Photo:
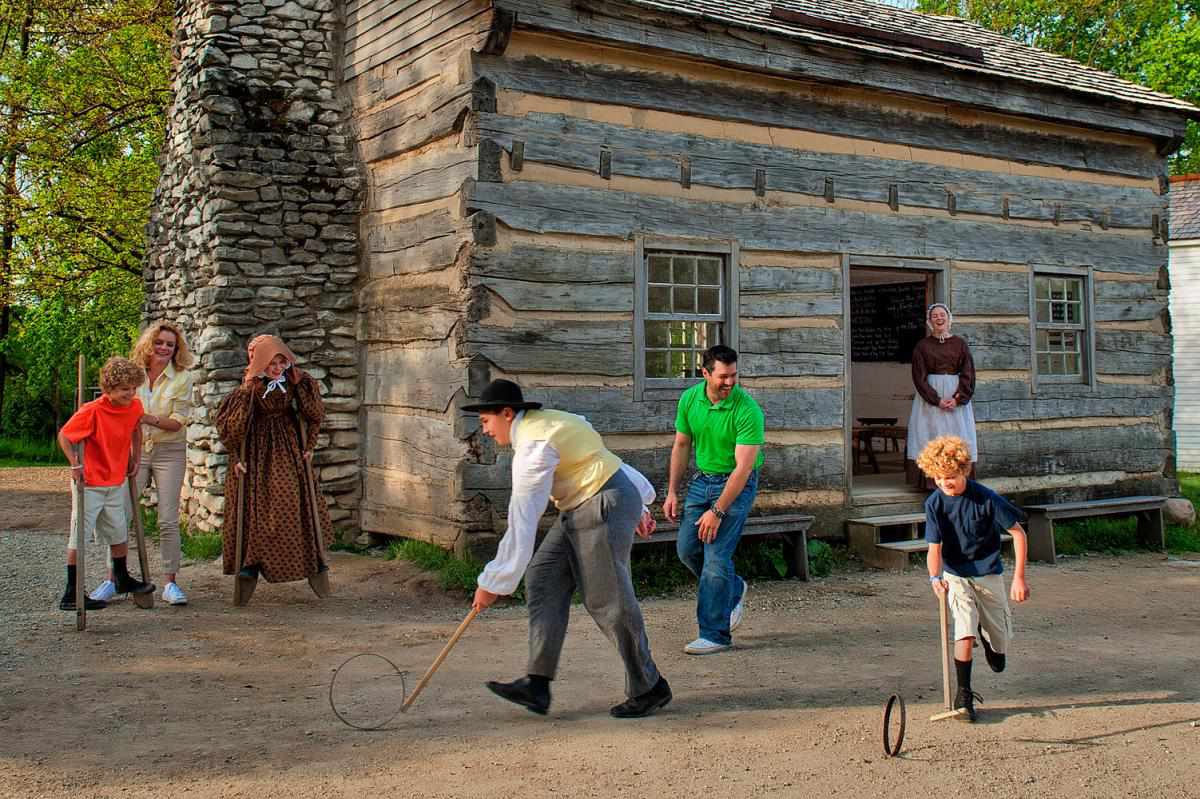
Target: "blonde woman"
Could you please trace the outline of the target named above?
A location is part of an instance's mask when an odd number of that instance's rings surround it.
[[[176,581],[181,555],[179,517],[180,495],[186,467],[186,427],[192,416],[192,382],[188,369],[194,361],[179,325],[165,321],[156,321],[146,328],[131,351],[130,359],[146,370],[147,380],[137,389],[145,414],[141,419],[143,451],[135,485],[139,497],[147,486],[152,475],[156,489],[160,550],[164,575],[163,599],[170,605],[187,605],[187,597]],[[109,600],[116,594],[111,576],[90,595],[92,599]]]

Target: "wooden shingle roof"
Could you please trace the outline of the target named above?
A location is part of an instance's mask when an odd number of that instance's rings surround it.
[[[1171,178],[1171,188],[1169,196],[1170,208],[1170,219],[1169,234],[1172,241],[1178,241],[1192,239],[1200,239],[1200,174]]]
[[[818,44],[834,45],[905,60],[929,62],[954,69],[1178,112],[1200,119],[1200,107],[1087,66],[1068,58],[1025,45],[973,23],[954,17],[928,15],[860,0],[628,0],[632,5],[705,19]],[[916,36],[981,50],[981,57],[973,58],[938,49],[837,32],[820,25],[806,26],[801,22],[785,21],[789,11],[851,26],[865,27],[894,34]],[[783,12],[772,16],[773,7]]]

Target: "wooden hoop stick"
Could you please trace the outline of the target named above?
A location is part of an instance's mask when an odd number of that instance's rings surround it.
[[[149,568],[144,529],[140,512],[140,505],[139,498],[136,488],[136,476],[129,475],[126,482],[131,506],[131,512],[141,573],[141,581],[149,582]],[[152,591],[144,594],[131,594],[131,598],[138,607],[145,609],[154,608],[154,593]]]
[[[76,511],[74,523],[77,541],[75,589],[76,603],[76,621],[77,631],[84,631],[86,627],[86,611],[85,546],[84,527],[85,501],[86,497],[81,476],[78,483],[72,473],[72,490],[76,498]],[[77,368],[76,399],[76,411],[80,408],[84,402],[86,362],[85,357],[82,353],[78,355]],[[77,464],[82,467],[84,455],[84,447],[81,443],[75,445]]]
[[[401,712],[406,712],[429,682],[431,678],[469,625],[480,612],[473,607],[458,627],[434,661],[402,705]]]
[[[939,596],[939,609],[940,613],[939,636],[941,640],[941,652],[943,684],[944,711],[930,716],[930,721],[936,721],[957,717],[965,713],[965,709],[952,710],[952,699],[950,675],[951,665],[951,652],[949,642],[949,620],[947,595],[944,593]]]

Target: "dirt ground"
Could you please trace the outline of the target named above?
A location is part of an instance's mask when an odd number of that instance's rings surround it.
[[[522,674],[527,620],[521,607],[492,609],[474,623],[411,711],[382,732],[357,732],[336,721],[326,704],[330,672],[350,655],[367,650],[382,653],[419,677],[466,611],[466,598],[444,596],[408,565],[337,553],[331,559],[336,596],[322,602],[302,584],[260,585],[249,608],[230,607],[231,584],[211,562],[186,566],[179,575],[192,604],[141,611],[126,601],[90,615],[87,633],[75,633],[73,615],[57,612],[51,595],[0,640],[13,659],[0,674],[0,790],[7,797],[390,797],[915,796],[947,792],[965,796],[1194,797],[1200,794],[1200,564],[1154,556],[1079,559],[1029,570],[1033,599],[1016,609],[1017,635],[1008,673],[993,675],[979,659],[974,687],[985,697],[979,724],[928,721],[941,702],[935,604],[922,573],[854,572],[811,583],[781,582],[754,584],[734,651],[692,658],[680,650],[694,634],[694,603],[688,598],[646,601],[644,608],[654,655],[674,688],[675,702],[650,720],[618,721],[606,711],[623,696],[618,659],[580,607],[575,610],[549,717],[535,716],[490,696],[481,683]],[[59,574],[66,523],[64,479],[53,474],[0,469],[0,554],[5,572]],[[908,700],[908,729],[901,757],[887,760],[881,748],[882,704],[895,691]],[[7,554],[29,543],[53,546],[44,563],[13,562]]]

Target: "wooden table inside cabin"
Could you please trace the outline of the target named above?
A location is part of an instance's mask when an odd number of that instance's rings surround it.
[[[880,470],[873,447],[873,439],[878,438],[883,439],[884,452],[887,452],[888,442],[892,442],[896,452],[903,451],[907,436],[907,427],[898,425],[865,425],[852,428],[852,446],[854,450],[854,465],[858,466],[860,454],[865,453],[874,473],[879,474]]]

